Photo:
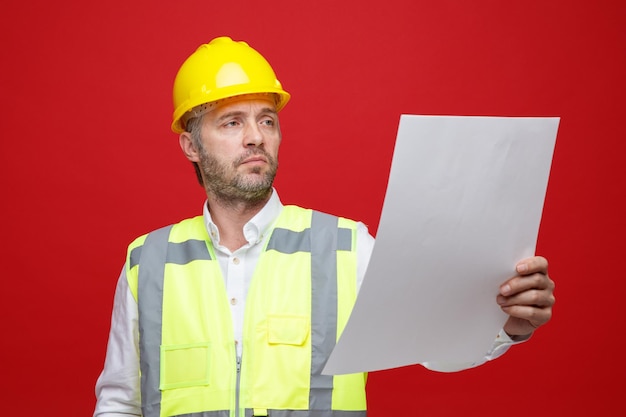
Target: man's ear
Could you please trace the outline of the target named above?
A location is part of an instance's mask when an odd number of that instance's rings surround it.
[[[193,162],[200,162],[200,157],[199,152],[194,143],[189,132],[182,132],[179,137],[179,143],[181,148],[187,159]]]

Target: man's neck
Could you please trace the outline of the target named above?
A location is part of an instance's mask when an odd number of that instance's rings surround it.
[[[271,192],[266,199],[252,203],[243,201],[226,203],[209,195],[207,200],[208,208],[213,222],[218,227],[220,235],[220,244],[233,252],[248,243],[244,235],[243,230],[244,226],[263,208],[271,196]]]

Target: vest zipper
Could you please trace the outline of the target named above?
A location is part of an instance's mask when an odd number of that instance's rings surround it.
[[[236,387],[235,410],[235,417],[240,417],[240,385],[241,363],[241,357],[238,355],[236,355]]]

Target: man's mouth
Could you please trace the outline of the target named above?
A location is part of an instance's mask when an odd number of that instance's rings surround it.
[[[263,153],[256,152],[254,153],[242,156],[239,161],[237,165],[252,164],[264,164],[268,163],[268,159],[267,156],[262,154]]]

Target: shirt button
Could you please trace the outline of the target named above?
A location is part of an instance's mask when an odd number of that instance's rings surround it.
[[[236,265],[238,265],[240,262],[239,258],[235,257],[234,259],[233,257],[233,263]]]
[[[237,303],[237,299],[235,298],[231,298],[230,302],[232,306],[233,305],[236,305]]]

